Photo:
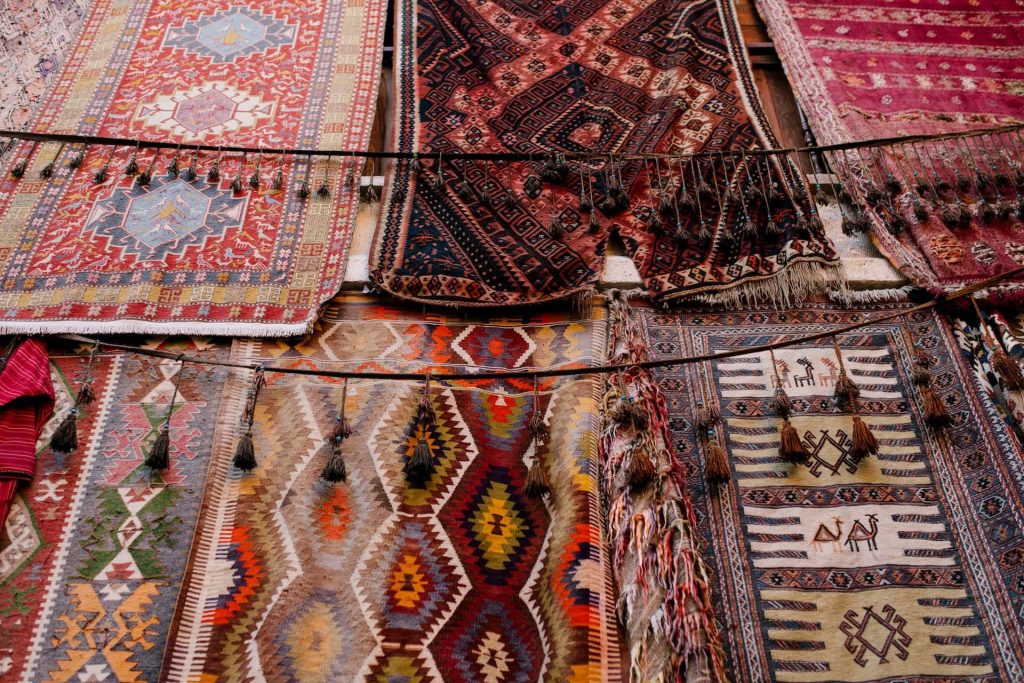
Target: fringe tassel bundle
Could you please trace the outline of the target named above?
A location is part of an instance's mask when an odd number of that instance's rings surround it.
[[[772,370],[774,389],[771,404],[778,417],[782,419],[782,426],[780,430],[780,458],[785,462],[792,465],[805,464],[810,456],[798,432],[789,419],[792,412],[792,403],[782,384],[778,371],[778,364],[773,351],[769,349],[769,358]]]
[[[633,369],[608,382],[605,400],[607,420],[601,443],[605,494],[610,502],[608,533],[612,543],[613,569],[621,591],[617,609],[628,643],[631,677],[634,681],[726,680],[720,640],[711,605],[711,583],[700,553],[693,511],[688,499],[684,471],[671,446],[665,400],[648,370]],[[615,291],[610,297],[611,334],[609,342],[616,362],[629,363],[644,359],[646,355],[625,296]],[[707,407],[700,417],[715,433],[716,409]],[[711,449],[718,448],[727,474],[728,464],[717,438],[704,446],[707,458]]]
[[[532,412],[529,427],[534,448],[534,456],[524,484],[524,493],[531,498],[538,499],[551,494],[551,484],[550,479],[541,459],[541,444],[547,442],[550,434],[540,407],[539,378],[534,375]]]
[[[858,463],[866,457],[878,454],[879,446],[877,439],[859,413],[858,401],[861,393],[860,387],[850,378],[846,370],[839,344],[838,337],[832,336],[833,348],[839,369],[839,377],[836,382],[835,395],[839,403],[848,406],[853,414],[853,419],[850,454],[854,464]]]
[[[435,470],[433,448],[430,443],[431,431],[436,423],[436,417],[431,403],[430,390],[431,376],[428,374],[424,381],[422,397],[417,412],[417,418],[414,428],[414,434],[417,442],[410,457],[403,466],[403,470],[410,485],[416,488],[424,488]]]
[[[930,370],[931,360],[922,349],[917,349],[912,362],[911,381],[920,391],[922,400],[924,419],[933,428],[940,429],[950,424],[951,419],[943,403],[932,386],[932,380]]]
[[[334,483],[347,481],[347,470],[342,451],[343,442],[353,434],[351,427],[346,417],[346,409],[348,382],[347,377],[342,384],[342,395],[339,409],[334,428],[326,440],[322,450],[327,451],[328,455],[320,476],[323,480]]]
[[[82,413],[82,407],[89,405],[96,399],[92,384],[94,380],[93,371],[99,344],[95,343],[91,350],[86,365],[83,379],[71,408],[52,435],[49,445],[52,451],[66,454],[75,451],[79,447],[78,438],[77,421]]]
[[[234,467],[243,471],[250,471],[256,468],[257,462],[255,455],[255,446],[252,434],[252,427],[254,422],[256,405],[260,391],[265,385],[265,374],[261,364],[255,368],[252,380],[247,395],[245,410],[243,416],[243,421],[247,429],[240,438],[236,448],[233,460]]]
[[[179,355],[179,368],[173,379],[173,393],[167,409],[167,413],[149,453],[144,462],[146,466],[154,470],[164,470],[169,467],[170,447],[169,431],[171,418],[173,414],[178,392],[178,385],[184,368],[185,360]]]
[[[990,351],[990,361],[992,369],[997,373],[1003,384],[1009,391],[1024,391],[1024,372],[1016,358],[1007,353],[996,337],[982,313],[976,301],[972,296],[971,301],[977,317],[983,338]]]

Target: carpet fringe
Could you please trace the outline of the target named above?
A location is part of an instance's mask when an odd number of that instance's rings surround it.
[[[612,548],[613,569],[620,591],[616,608],[628,642],[631,681],[708,681],[716,683],[727,680],[721,643],[711,604],[712,583],[699,551],[694,513],[688,497],[684,472],[670,442],[666,399],[647,370],[634,369],[607,380],[604,401],[605,426],[601,441],[603,484],[610,506],[606,528]],[[608,295],[610,320],[609,361],[615,363],[633,363],[647,359],[649,355],[627,299],[641,292],[612,290]],[[657,476],[641,487],[629,482],[630,465],[634,457],[649,457],[656,463]],[[639,423],[614,419],[625,411],[614,409],[626,403],[637,404],[647,419]]]
[[[848,303],[850,299],[850,289],[840,262],[825,262],[818,260],[794,261],[775,274],[745,281],[720,291],[676,297],[674,301],[695,302],[732,309],[751,308],[767,305],[776,308],[789,308],[799,305],[811,296],[826,295],[834,301]]]

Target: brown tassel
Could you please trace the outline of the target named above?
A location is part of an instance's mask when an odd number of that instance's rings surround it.
[[[630,460],[627,467],[626,476],[626,481],[630,488],[636,491],[643,490],[653,482],[657,475],[657,470],[655,464],[649,456],[634,443],[630,456]]]
[[[713,436],[709,436],[705,450],[705,467],[704,476],[706,481],[710,484],[719,484],[729,481],[731,477],[731,473],[729,468],[728,457],[725,451]]]
[[[250,471],[256,468],[257,464],[254,441],[252,435],[252,431],[255,415],[255,409],[259,394],[265,383],[264,368],[260,365],[254,369],[254,374],[247,394],[244,415],[243,419],[247,426],[246,431],[239,440],[233,460],[234,467],[244,471]]]
[[[1017,391],[1024,390],[1024,374],[1018,361],[1012,356],[1001,348],[996,348],[991,357],[991,363],[992,367],[999,376],[1006,388],[1013,391]]]
[[[79,389],[76,399],[76,403],[79,405],[90,405],[95,399],[95,395],[90,381],[85,381]]]
[[[166,421],[162,426],[145,461],[145,465],[150,468],[156,470],[166,470],[169,466],[169,425]]]
[[[329,449],[330,454],[319,476],[326,481],[334,483],[347,481],[347,468],[343,456],[342,447],[344,440],[350,437],[353,432],[345,416],[345,405],[347,397],[347,378],[343,382],[341,405],[334,429],[328,438],[324,448]]]
[[[546,470],[542,465],[539,452],[535,451],[534,458],[532,463],[528,471],[524,486],[524,494],[531,498],[539,499],[551,493],[551,484]]]
[[[256,468],[257,464],[255,454],[255,447],[250,427],[242,436],[239,440],[233,459],[233,466],[238,469],[245,471],[250,471]]]
[[[702,401],[698,406],[695,418],[695,426],[701,430],[707,430],[713,427],[719,423],[721,419],[721,414],[717,406],[713,405],[705,405]]]
[[[857,462],[870,455],[877,455],[879,448],[878,443],[876,438],[862,418],[858,415],[853,415],[853,421],[851,455],[855,462]]]
[[[840,370],[840,374],[835,386],[835,396],[841,401],[847,403],[851,403],[857,400],[860,395],[860,390],[859,386],[851,380],[846,371],[837,339],[833,337],[833,345],[834,351]]]
[[[53,434],[50,441],[50,448],[54,451],[60,453],[70,453],[78,449],[77,423],[78,411],[76,405],[67,414]]]
[[[924,415],[926,422],[934,428],[941,428],[951,424],[951,419],[945,406],[932,387],[922,387],[921,390],[924,407]]]
[[[917,363],[912,366],[911,377],[912,383],[916,386],[929,386],[931,381],[931,376],[928,368]]]
[[[791,400],[781,385],[776,387],[772,400],[772,406],[774,410],[779,417],[786,418],[790,416],[792,409],[792,405]]]
[[[430,374],[425,379],[423,393],[419,406],[416,427],[417,443],[411,456],[402,467],[409,484],[416,488],[423,488],[432,475],[435,468],[432,450],[428,442],[428,432],[436,421],[430,401]]]
[[[800,437],[798,432],[788,419],[784,419],[780,434],[780,447],[779,451],[781,459],[785,462],[796,465],[805,463],[809,459],[809,454]]]

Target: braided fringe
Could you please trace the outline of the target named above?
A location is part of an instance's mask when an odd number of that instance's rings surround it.
[[[652,681],[673,682],[707,681],[717,683],[728,680],[724,670],[724,657],[711,603],[712,585],[699,550],[694,513],[687,495],[682,466],[672,448],[667,427],[667,407],[663,396],[649,372],[635,369],[624,374],[621,381],[607,381],[604,406],[618,406],[623,389],[649,418],[640,424],[607,419],[601,442],[602,460],[604,467],[603,485],[610,504],[607,533],[612,544],[613,567],[620,590],[617,611],[628,642],[631,680],[635,683]],[[611,326],[609,343],[613,362],[635,362],[648,356],[625,295],[613,292],[609,299]],[[630,462],[639,453],[650,459],[656,471],[654,480],[644,488],[629,485]]]

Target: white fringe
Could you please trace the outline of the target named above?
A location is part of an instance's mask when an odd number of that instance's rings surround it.
[[[765,304],[778,308],[788,308],[798,305],[811,296],[826,294],[834,301],[850,302],[850,291],[840,262],[826,263],[811,261],[802,261],[788,265],[776,274],[737,285],[719,292],[682,297],[676,300],[694,301],[736,310],[745,307],[757,307]]]
[[[828,298],[835,303],[841,303],[845,305],[854,304],[881,303],[902,302],[908,299],[910,292],[914,290],[914,286],[908,285],[902,287],[896,288],[857,290],[852,290],[847,293],[847,301],[840,301],[831,291]]]

